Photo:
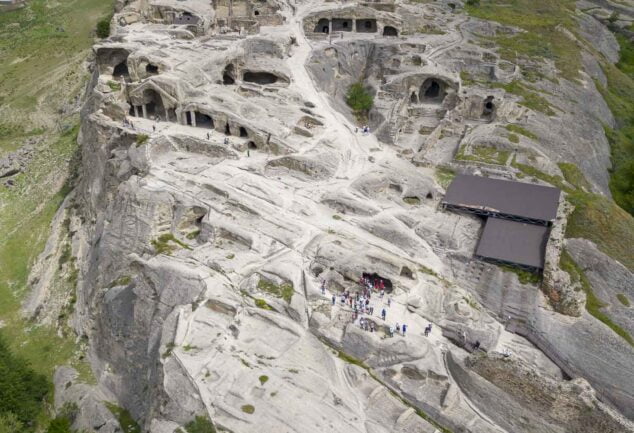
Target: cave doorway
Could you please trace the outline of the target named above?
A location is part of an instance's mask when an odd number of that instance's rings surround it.
[[[241,126],[239,129],[239,136],[242,137],[248,137],[248,133],[246,129],[245,128]]]
[[[158,66],[148,63],[146,66],[146,73],[149,75],[156,75],[159,73],[159,69]]]
[[[319,32],[327,34],[329,33],[330,25],[329,19],[321,18],[316,25],[315,30],[314,28],[315,33],[319,33]]]
[[[249,150],[257,150],[258,148],[254,141],[249,141],[247,145]]]
[[[398,31],[395,27],[389,26],[385,26],[383,32],[383,36],[397,37],[398,35]]]
[[[223,84],[226,85],[231,85],[235,84],[235,66],[232,64],[228,64],[225,68],[223,72]]]
[[[348,32],[352,31],[352,20],[348,19],[333,19],[332,22],[332,27],[333,31],[337,31]]]
[[[483,104],[482,118],[489,121],[493,120],[495,113],[496,109],[493,96],[488,96],[485,100]]]
[[[356,22],[357,26],[356,27],[356,31],[362,33],[372,33],[377,32],[377,23],[375,19],[364,19],[362,20],[357,20]]]
[[[152,119],[165,120],[165,109],[161,95],[153,89],[146,89],[143,93],[143,98],[146,103],[146,111],[148,118]]]
[[[244,81],[262,85],[274,84],[278,81],[278,77],[272,73],[266,72],[254,72],[248,71],[244,73],[243,78]]]
[[[410,102],[414,104],[418,103],[418,97],[415,92],[412,92],[410,98]]]
[[[391,280],[383,277],[376,273],[365,273],[365,271],[362,275],[365,280],[369,282],[372,286],[376,288],[382,285],[387,293],[392,293],[393,287]]]
[[[231,134],[231,132],[229,124],[227,123],[225,126],[225,132],[224,130],[225,135],[230,136]]]
[[[121,62],[114,67],[113,74],[112,74],[114,78],[120,78],[122,77],[126,79],[129,78],[129,71],[126,62]]]
[[[421,89],[419,93],[424,96],[421,98],[421,102],[434,103],[442,103],[446,95],[443,83],[433,78],[429,78],[421,85]]]
[[[196,126],[201,128],[212,129],[214,128],[214,123],[212,118],[208,115],[203,113],[195,112],[195,114]]]

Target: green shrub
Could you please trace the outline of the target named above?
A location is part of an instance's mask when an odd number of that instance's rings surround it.
[[[13,413],[9,412],[5,414],[0,414],[0,433],[9,433],[22,432],[24,428],[23,424],[21,423]]]
[[[616,295],[620,303],[625,306],[628,307],[630,306],[630,302],[629,300],[624,294],[620,293]]]
[[[111,403],[106,403],[106,406],[109,410],[117,419],[124,433],[141,433],[141,428],[131,415],[126,409],[120,407],[115,404]]]
[[[149,137],[147,134],[138,134],[136,138],[136,142],[137,146],[145,143],[148,141]]]
[[[357,82],[349,87],[346,97],[346,102],[351,108],[358,119],[366,119],[369,112],[373,105],[373,97],[365,88],[361,82]]]
[[[47,430],[47,433],[71,433],[71,423],[68,417],[64,416],[59,416],[51,421]]]
[[[509,124],[504,127],[508,130],[508,131],[519,134],[523,135],[534,140],[537,140],[538,138],[535,134],[520,126],[520,125],[513,124]]]
[[[241,410],[245,413],[250,414],[253,414],[255,410],[254,406],[249,404],[241,406]]]
[[[102,39],[105,38],[109,37],[110,33],[110,25],[112,17],[113,16],[109,16],[109,17],[104,18],[97,22],[96,31],[97,36]]]
[[[259,378],[259,380],[261,384],[262,385],[263,385],[269,380],[268,376],[264,375],[261,375]]]
[[[273,309],[266,301],[262,299],[257,298],[253,301],[255,301],[255,305],[259,308],[267,310],[273,310]]]
[[[185,429],[187,433],[216,433],[216,429],[210,419],[205,416],[196,416],[194,420],[185,425]]]
[[[49,384],[44,376],[33,371],[25,360],[16,357],[9,351],[9,347],[0,333],[0,415],[5,416],[5,423],[9,421],[16,421],[26,426],[31,424],[40,412],[42,400],[49,394]],[[33,431],[30,427],[24,431]]]
[[[277,285],[270,281],[263,278],[259,280],[257,287],[260,290],[271,294],[275,296],[283,298],[289,304],[294,293],[294,289],[292,283],[282,283],[281,285]]]

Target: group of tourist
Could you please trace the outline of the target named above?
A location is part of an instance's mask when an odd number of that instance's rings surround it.
[[[358,320],[359,327],[365,331],[374,332],[378,330],[375,322],[369,318],[360,316],[365,315],[374,316],[374,307],[371,303],[372,295],[377,292],[380,299],[384,299],[386,295],[385,291],[386,287],[385,281],[379,277],[371,277],[362,276],[358,282],[361,290],[355,293],[346,290],[339,295],[332,294],[331,300],[334,307],[337,303],[338,298],[341,305],[350,308],[352,311],[351,320],[353,324]],[[399,324],[398,322],[394,325],[385,326],[386,333],[388,337],[393,337],[395,333],[405,336],[408,329],[408,324]],[[380,312],[380,317],[384,322],[387,318],[387,310],[384,306]],[[322,295],[326,295],[326,282],[322,279],[321,288]],[[391,305],[391,297],[388,296],[386,303],[388,309]],[[431,330],[431,323],[429,326],[429,333]]]
[[[363,134],[366,135],[370,133],[370,129],[369,126],[365,125],[361,127],[361,129]],[[355,128],[355,133],[357,133],[359,129],[360,128]]]

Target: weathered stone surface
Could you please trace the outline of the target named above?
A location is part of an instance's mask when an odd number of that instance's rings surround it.
[[[479,46],[473,41],[519,30],[469,18],[447,2],[382,3],[336,7],[326,2],[224,2],[154,0],[118,4],[111,37],[95,45],[95,69],[82,112],[82,168],[71,211],[73,255],[79,271],[74,329],[90,341],[90,359],[98,385],[78,384],[67,369],[58,371],[59,402],[79,401],[77,427],[116,429],[102,402],[113,401],[129,410],[145,432],[170,433],[198,416],[207,416],[218,428],[238,432],[435,432],[438,428],[416,412],[422,409],[432,420],[457,432],[566,432],[564,418],[542,418],[539,403],[523,401],[494,378],[465,365],[469,352],[511,352],[512,359],[535,376],[528,383],[564,388],[586,403],[609,402],[631,418],[634,405],[631,346],[578,306],[579,318],[554,313],[537,285],[520,282],[516,274],[472,258],[483,222],[479,218],[444,212],[438,205],[447,183],[436,166],[499,178],[518,179],[512,159],[560,177],[559,162],[575,162],[588,177],[592,191],[608,195],[609,146],[601,125],[615,122],[592,79],[605,80],[591,52],[583,49],[585,72],[578,81],[544,79],[530,85],[554,107],[552,114],[531,110],[501,86],[522,78],[523,67],[535,66],[545,78],[557,77],[551,61],[536,66],[501,60],[494,47]],[[633,299],[632,274],[582,240],[568,240],[566,245],[601,298],[610,298],[609,313],[630,330],[631,311],[613,299],[620,292]],[[375,100],[367,118],[356,118],[345,102],[348,86],[360,80]],[[614,60],[614,42],[599,22],[582,15],[582,27],[596,48]],[[363,275],[383,280],[386,292],[373,291],[365,312],[358,312],[343,294],[363,295]],[[565,224],[554,227],[549,259],[552,285],[567,282],[557,266]],[[47,310],[46,266],[42,265],[33,299],[25,307],[31,313]],[[479,162],[455,156],[486,145],[506,157]],[[619,414],[600,406],[604,423],[632,430]],[[508,125],[513,123],[531,132],[511,142]],[[51,265],[59,250],[54,236],[46,250]],[[423,24],[442,28],[445,34],[420,33]],[[472,84],[476,80],[500,84],[495,90]],[[325,37],[322,25],[332,19],[333,31]],[[576,381],[562,383],[565,373]]]

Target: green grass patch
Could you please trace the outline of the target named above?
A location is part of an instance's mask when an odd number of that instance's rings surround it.
[[[267,381],[268,383],[269,377],[265,375],[261,375],[260,377],[259,375],[259,380],[261,384],[262,385],[264,385]]]
[[[518,134],[522,135],[536,141],[538,140],[538,138],[535,134],[531,132],[519,125],[515,124],[509,124],[504,127],[509,131]]]
[[[255,407],[252,405],[249,404],[241,406],[241,410],[245,413],[249,414],[253,414],[255,411]]]
[[[435,176],[438,182],[442,187],[446,189],[454,178],[455,178],[456,174],[454,170],[447,167],[438,166],[435,170]]]
[[[520,140],[518,135],[512,133],[508,135],[508,138],[510,142],[515,144],[519,143]]]
[[[116,417],[122,429],[123,433],[141,433],[141,428],[131,415],[127,410],[116,405],[112,403],[106,402],[106,406],[111,413]]]
[[[471,161],[499,165],[505,165],[510,156],[510,151],[503,149],[499,149],[492,146],[477,146],[471,148],[471,153],[467,155],[465,146],[461,146],[456,155],[455,160]]]
[[[294,293],[294,289],[292,284],[285,282],[280,285],[276,285],[276,284],[268,280],[261,278],[257,284],[257,288],[262,291],[283,299],[289,304]]]
[[[629,300],[626,296],[625,294],[620,293],[616,295],[617,298],[621,304],[627,307],[631,307],[629,306],[631,305]]]
[[[499,83],[492,83],[491,88],[501,88],[511,94],[521,97],[519,105],[524,106],[530,109],[553,117],[556,113],[553,108],[554,108],[543,96],[539,95],[535,89],[528,85],[517,81],[517,80],[507,84]]]
[[[557,164],[560,169],[561,170],[565,180],[570,184],[576,188],[584,189],[588,192],[592,190],[592,187],[576,164],[563,162]]]
[[[570,80],[575,80],[579,78],[579,72],[582,67],[580,49],[574,40],[564,33],[563,28],[575,33],[578,25],[574,19],[575,11],[575,0],[489,0],[477,5],[466,5],[465,10],[472,16],[527,30],[515,35],[500,34],[492,38],[499,47],[500,58],[516,63],[548,60],[553,61],[563,77]]]
[[[536,273],[531,272],[509,265],[497,265],[498,267],[507,272],[511,272],[516,274],[520,283],[525,284],[531,284],[536,285],[541,282],[541,275]]]
[[[348,90],[346,96],[346,103],[352,110],[357,119],[361,121],[366,120],[369,112],[373,105],[373,97],[365,87],[362,82],[358,82],[351,85]]]
[[[186,424],[184,428],[187,433],[216,433],[215,427],[210,419],[206,416],[196,416],[195,419]]]
[[[442,35],[446,34],[446,32],[436,26],[432,24],[427,23],[418,29],[418,33],[425,34]]]
[[[112,91],[120,91],[122,87],[121,84],[121,83],[115,81],[109,80],[107,84]]]
[[[333,217],[332,218],[335,220],[340,220],[343,218],[339,215],[335,214],[331,216]]]
[[[115,287],[118,286],[126,286],[130,284],[132,280],[131,276],[125,275],[124,275],[112,281],[108,287],[109,288]]]
[[[421,201],[419,197],[414,196],[411,196],[407,197],[403,197],[403,200],[406,204],[416,206],[416,205],[420,205]]]
[[[612,321],[612,319],[605,313],[601,310],[608,305],[602,301],[595,295],[589,282],[583,271],[574,261],[567,251],[563,250],[560,259],[560,267],[568,273],[571,277],[572,281],[580,282],[582,287],[586,294],[586,310],[590,314],[603,323],[628,342],[632,346],[634,346],[634,340],[627,331]]]
[[[607,79],[608,87],[604,88],[597,82],[597,86],[616,119],[617,124],[614,129],[605,126],[605,132],[611,147],[611,158],[613,166],[611,171],[610,188],[615,201],[630,214],[634,214],[634,96],[634,47],[634,43],[621,36],[617,36],[621,49],[621,59],[616,66],[605,63],[603,69]]]
[[[157,239],[152,240],[151,242],[156,254],[165,254],[170,255],[179,247],[190,250],[192,249],[189,246],[174,237],[174,235],[170,233],[160,235]]]
[[[256,306],[259,308],[271,311],[275,310],[264,300],[259,298],[255,298],[254,301]]]
[[[135,141],[137,146],[143,145],[144,144],[149,140],[149,136],[146,134],[138,134]]]
[[[193,240],[197,238],[201,232],[201,230],[197,229],[187,234],[186,237],[189,240]]]

